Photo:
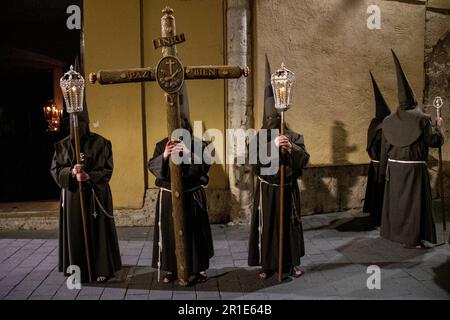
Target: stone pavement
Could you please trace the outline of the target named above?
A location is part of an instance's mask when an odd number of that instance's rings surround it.
[[[212,225],[215,255],[211,262],[208,282],[188,288],[158,283],[156,271],[150,267],[152,252],[152,227],[118,228],[123,263],[125,267],[116,278],[103,285],[84,285],[81,290],[68,290],[63,275],[57,271],[57,231],[0,231],[0,299],[14,300],[31,299],[97,300],[128,299],[133,300],[160,299],[253,299],[444,299],[450,299],[450,249],[448,243],[428,250],[405,249],[399,245],[380,238],[377,230],[370,230],[364,223],[364,218],[359,212],[348,212],[303,217],[307,255],[301,260],[306,272],[304,276],[298,279],[289,278],[279,285],[275,276],[264,282],[258,279],[257,269],[247,267],[248,226]],[[366,272],[369,265],[378,265],[381,269],[381,290],[369,290],[366,285],[369,276]],[[443,239],[441,226],[437,224],[439,239]]]

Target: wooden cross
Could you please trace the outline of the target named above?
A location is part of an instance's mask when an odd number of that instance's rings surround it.
[[[185,34],[176,35],[174,12],[169,6],[162,11],[163,15],[161,22],[162,37],[153,41],[155,49],[161,48],[163,55],[156,68],[142,68],[115,70],[101,70],[96,73],[90,73],[89,78],[91,83],[110,84],[153,81],[157,81],[161,88],[165,93],[167,112],[167,127],[169,138],[174,130],[180,128],[179,93],[185,79],[191,80],[200,79],[235,79],[249,75],[249,68],[236,66],[183,66],[177,56],[176,45],[185,41]],[[183,201],[183,192],[181,168],[169,160],[169,165],[171,176],[172,204],[172,214],[174,226],[178,278],[181,286],[189,285],[186,256],[185,219]]]

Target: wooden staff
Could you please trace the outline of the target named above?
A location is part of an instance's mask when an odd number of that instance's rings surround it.
[[[439,147],[438,151],[439,159],[438,173],[439,179],[439,184],[441,203],[441,211],[443,226],[443,230],[445,234],[446,231],[446,218],[445,207],[444,186],[444,178],[442,155],[442,147]],[[441,114],[440,109],[442,106],[442,99],[440,104],[436,99],[435,101],[435,105],[437,113],[437,122],[441,118]]]
[[[169,166],[171,187],[172,211],[172,215],[174,230],[175,252],[177,263],[177,273],[180,286],[185,287],[189,285],[189,273],[187,255],[187,247],[188,247],[186,231],[186,217],[184,213],[184,199],[181,166],[177,165],[170,159]],[[165,92],[167,125],[169,140],[173,132],[180,127],[179,106],[178,92],[173,93]],[[173,10],[166,7],[163,11],[164,15],[161,20],[161,32],[164,39],[174,37],[176,33],[175,19],[173,15]],[[163,57],[173,56],[177,56],[177,50],[175,45],[162,47]]]
[[[84,186],[82,181],[78,181],[78,188],[79,194],[83,228],[85,248],[86,259],[88,268],[89,282],[92,282],[92,273],[88,237],[87,220],[84,197]],[[81,165],[82,161],[81,160],[81,150],[80,143],[79,130],[78,117],[76,113],[71,114],[72,117],[74,140],[75,147],[76,161],[77,164]]]
[[[285,172],[284,155],[283,148],[280,153],[280,206],[279,229],[279,249],[278,260],[279,258],[278,265],[278,281],[281,282],[283,281],[283,261],[284,239],[284,190]],[[285,135],[285,127],[284,110],[281,113],[281,122],[280,135]]]
[[[439,155],[439,185],[440,189],[441,207],[441,211],[443,223],[443,231],[446,232],[446,220],[445,205],[444,186],[444,176],[442,164],[442,149],[440,146],[438,151]]]

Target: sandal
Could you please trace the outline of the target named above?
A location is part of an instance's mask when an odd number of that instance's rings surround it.
[[[272,270],[263,270],[258,273],[260,279],[262,280],[266,280],[271,277],[274,273]]]
[[[294,267],[291,274],[292,277],[297,278],[301,277],[305,272],[299,267]]]
[[[172,283],[175,279],[175,275],[172,273],[168,273],[163,277],[162,281],[164,284],[168,284]]]

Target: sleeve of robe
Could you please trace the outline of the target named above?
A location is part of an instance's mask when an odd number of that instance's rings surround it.
[[[304,142],[304,139],[302,135],[297,135],[293,137],[291,142],[292,146],[292,150],[291,151],[289,155],[288,153],[289,158],[288,159],[288,165],[294,170],[300,170],[304,168],[307,164],[309,160],[309,155],[306,150]]]
[[[189,165],[186,175],[189,177],[200,177],[208,174],[210,167],[211,160],[209,156],[204,152],[206,147],[213,148],[213,146],[200,141],[201,144],[202,142],[202,150],[201,154],[198,154],[192,153],[191,160],[192,165]],[[201,164],[195,164],[195,162],[194,158],[200,159],[201,160]]]
[[[164,154],[165,144],[160,143],[156,145],[153,156],[148,163],[148,168],[157,179],[164,180],[170,180],[169,167],[169,160],[165,160],[163,154]],[[202,164],[193,164],[189,165],[187,169],[184,173],[185,176],[194,177],[200,177],[207,174],[209,170],[210,166],[203,158]],[[202,150],[203,152],[207,144],[203,144]],[[190,160],[194,161],[193,156]]]
[[[381,143],[380,162],[380,167],[378,181],[382,181],[386,175],[386,171],[388,159],[388,153],[390,146],[383,133],[382,135]]]
[[[259,142],[260,136],[256,135],[251,141],[249,145],[249,158],[252,169],[254,174],[260,176],[261,174],[261,168],[266,168],[271,166],[270,162],[265,164],[261,163],[259,146],[260,140]],[[268,158],[269,159],[273,157],[274,156],[270,155],[271,149],[271,144],[275,142],[269,140],[266,144],[267,159]]]
[[[164,154],[165,144],[161,143],[158,143],[155,147],[154,154],[153,152],[153,157],[149,160],[147,165],[149,170],[156,178],[157,179],[166,180],[170,180],[168,166],[168,161],[164,159]]]
[[[292,145],[292,149],[291,154],[287,153],[287,165],[291,167],[294,171],[298,171],[303,169],[307,164],[309,160],[309,155],[306,150],[303,136],[295,134],[290,139]],[[261,167],[267,167],[271,164],[261,164],[259,160],[259,154],[257,164],[252,164],[253,171],[256,175],[260,175],[260,171]],[[257,143],[250,143],[249,153],[251,154],[255,152],[258,152]],[[267,142],[266,151],[270,152],[272,141]]]
[[[91,178],[91,182],[95,185],[107,184],[110,180],[112,175],[113,169],[113,163],[112,146],[110,141],[107,141],[105,147],[103,151],[103,156],[99,159],[104,159],[104,163],[96,163],[95,167],[89,172],[87,172]]]
[[[249,162],[251,166],[252,170],[255,175],[259,175],[260,171],[259,169],[258,144],[259,139],[258,138],[258,134],[251,139],[249,144],[248,147],[248,152]]]
[[[57,152],[55,151],[52,161],[51,167],[50,171],[53,178],[58,186],[63,189],[67,189],[71,191],[77,191],[77,184],[76,179],[72,176],[70,164],[60,163],[58,159]]]
[[[432,125],[431,120],[427,119],[425,123],[424,134],[424,139],[427,145],[432,148],[437,148],[441,147],[444,143],[444,137],[442,131],[436,127]]]

